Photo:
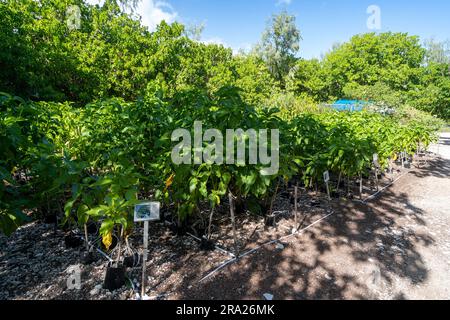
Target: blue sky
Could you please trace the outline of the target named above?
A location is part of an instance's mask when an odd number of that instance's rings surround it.
[[[143,0],[137,10],[146,25],[153,29],[162,18],[171,22],[176,20],[188,25],[199,24],[204,24],[203,41],[220,43],[233,48],[236,52],[239,48],[248,49],[258,41],[271,15],[284,9],[297,17],[297,24],[302,34],[300,56],[307,58],[318,57],[329,50],[334,43],[347,41],[351,36],[360,33],[370,32],[367,26],[367,20],[369,16],[366,9],[371,5],[377,5],[381,11],[381,32],[389,31],[402,32],[418,35],[423,39],[434,38],[441,41],[450,39],[450,0],[302,0]],[[88,0],[94,2],[100,0]]]

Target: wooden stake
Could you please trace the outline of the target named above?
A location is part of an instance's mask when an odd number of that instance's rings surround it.
[[[214,212],[214,206],[211,210],[210,216],[209,218],[208,233],[208,238],[207,236],[208,242],[211,238],[211,230],[212,220]]]
[[[375,165],[375,173],[376,189],[378,193],[379,190],[379,186],[378,173],[378,169]]]
[[[239,250],[237,242],[236,228],[235,223],[234,204],[233,196],[231,192],[229,192],[230,213],[231,217],[232,229],[234,241],[235,252],[235,256],[238,257],[239,255]]]
[[[295,197],[294,204],[294,215],[295,227],[294,225],[295,230],[297,230],[298,224],[298,209],[297,205],[298,191],[298,181],[295,187],[294,196]]]
[[[269,215],[272,215],[273,209],[273,204],[276,198],[278,191],[279,186],[279,182],[278,182],[276,187],[275,192],[271,200],[269,212]]]
[[[360,191],[359,189],[360,193],[360,200],[362,200],[363,184],[362,172],[361,174],[360,172],[360,189],[359,187]]]
[[[148,237],[149,223],[148,221],[144,221],[144,235],[143,242],[144,246],[143,253],[143,263],[142,276],[141,295],[141,301],[145,295],[146,275],[146,264],[148,253]]]
[[[326,188],[329,202],[330,201],[332,200],[331,197],[329,187],[329,182],[326,182]]]
[[[121,247],[124,231],[123,225],[121,228],[120,236],[118,240],[118,251],[117,264],[118,266],[120,261],[121,255]]]
[[[350,178],[351,177],[347,176],[347,195],[351,194],[350,193]]]
[[[391,180],[392,178],[392,171],[391,167],[392,168],[391,160],[389,157],[388,162],[388,173]]]
[[[326,185],[327,194],[328,196],[328,200],[331,201],[331,199],[329,187],[329,182],[330,178],[328,170],[327,172],[326,170],[323,174],[324,181]]]
[[[337,186],[337,191],[339,191],[340,184],[341,182],[341,177],[342,173],[340,170],[339,174]]]
[[[87,224],[84,224],[85,241],[86,249],[86,250],[88,254],[90,250],[89,249],[89,242],[88,237]]]
[[[55,218],[54,231],[55,237],[56,235],[56,234],[58,226],[58,215],[59,214],[55,213]],[[62,210],[61,202],[58,200],[57,202],[59,210],[59,212],[64,212],[63,208]]]

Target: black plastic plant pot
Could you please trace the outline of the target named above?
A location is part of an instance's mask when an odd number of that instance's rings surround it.
[[[177,227],[177,231],[176,232],[177,236],[181,236],[179,237],[186,235],[187,233],[187,228],[183,226],[181,227]]]
[[[187,228],[185,224],[183,222],[180,227],[177,223],[172,223],[169,228],[174,235],[178,236],[182,236],[186,235],[187,231]]]
[[[85,265],[89,265],[95,262],[96,260],[96,258],[93,252],[88,252],[83,256],[82,263]]]
[[[271,214],[273,215],[269,215],[265,217],[265,225],[268,227],[275,227],[276,219],[275,215]]]
[[[94,222],[89,222],[87,225],[87,233],[90,235],[97,235],[99,230],[98,227],[98,225]]]
[[[200,245],[200,249],[203,251],[214,251],[215,249],[215,245],[213,241],[208,240],[202,237]]]
[[[46,224],[53,224],[58,222],[58,220],[56,215],[45,215],[43,219],[43,222]]]
[[[199,237],[201,237],[201,236],[206,234],[207,230],[204,228],[200,227],[196,227],[194,230],[196,235]]]
[[[134,255],[125,256],[124,258],[123,265],[127,268],[136,268],[139,264],[140,258],[141,258],[139,254],[137,253],[132,254]]]
[[[259,203],[260,209],[260,211],[262,215],[266,216],[270,216],[273,214],[270,211],[270,205],[263,202],[261,202]]]
[[[313,207],[320,207],[321,205],[320,201],[318,200],[313,199],[313,200],[310,201],[310,206]]]
[[[78,236],[73,234],[74,233],[70,233],[64,237],[64,240],[66,248],[77,248],[84,244],[84,242],[82,238]]]
[[[110,264],[107,268],[104,283],[104,288],[110,291],[113,291],[121,288],[125,285],[126,281],[125,274],[125,267],[120,265],[121,266],[114,267]]]

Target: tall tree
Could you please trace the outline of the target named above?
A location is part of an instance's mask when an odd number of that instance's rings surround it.
[[[264,61],[275,79],[280,82],[281,86],[285,87],[285,78],[291,68],[295,62],[295,57],[299,50],[301,37],[300,31],[296,25],[296,20],[295,16],[287,14],[286,10],[277,15],[273,15],[267,26],[267,27],[263,34],[260,42],[256,45],[255,50],[256,54]]]
[[[433,39],[429,39],[424,42],[424,46],[427,51],[426,54],[426,63],[432,63],[430,62],[441,64],[450,64],[450,40],[442,42],[437,41]]]

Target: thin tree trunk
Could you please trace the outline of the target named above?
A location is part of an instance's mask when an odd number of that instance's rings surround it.
[[[88,236],[87,223],[84,224],[85,241],[86,249],[87,253],[89,253],[90,249],[89,251],[89,243]]]
[[[340,184],[341,182],[341,178],[342,172],[340,171],[339,173],[337,187],[337,191],[339,191]]]
[[[350,193],[350,178],[351,177],[347,176],[347,195],[351,194]]]
[[[208,231],[208,235],[207,240],[209,241],[211,238],[211,230],[212,222],[214,211],[214,206],[211,210],[210,216],[209,219]]]
[[[238,257],[239,255],[239,250],[237,242],[236,227],[235,222],[234,203],[233,196],[231,192],[229,192],[230,213],[231,217],[232,229],[234,241],[235,256]]]
[[[278,181],[275,191],[275,192],[271,200],[269,212],[269,215],[272,215],[273,208],[273,204],[276,198],[279,186],[279,181]]]
[[[117,262],[117,266],[119,266],[121,255],[121,245],[123,237],[124,229],[122,225],[121,228],[121,229],[118,246],[118,253]]]
[[[360,172],[360,189],[359,187],[360,191],[359,189],[360,193],[360,200],[362,200],[363,184],[362,172],[361,174]]]
[[[377,193],[379,190],[379,186],[378,173],[378,169],[379,168],[375,167],[375,177],[376,189]]]

